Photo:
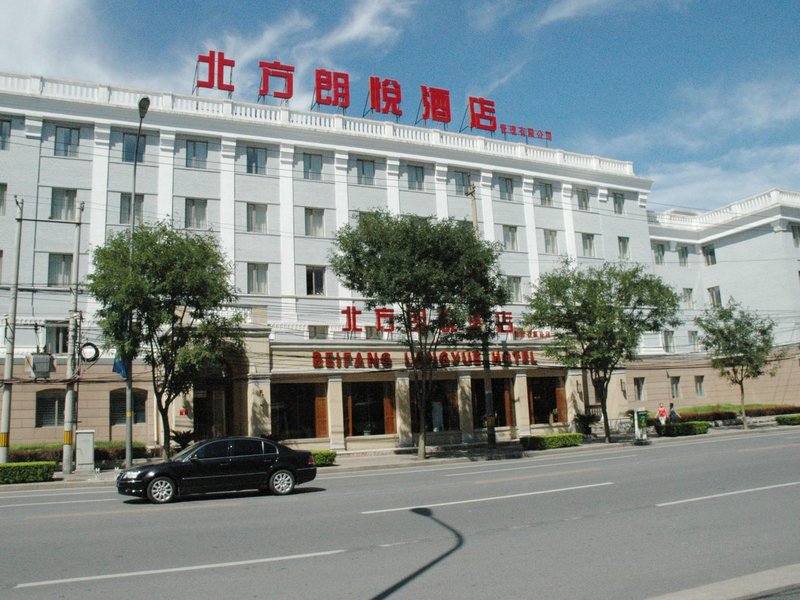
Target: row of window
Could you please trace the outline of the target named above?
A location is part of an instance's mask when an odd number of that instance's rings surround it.
[[[646,400],[645,377],[634,377],[633,381],[634,385],[634,390],[636,401],[642,402]],[[670,394],[672,399],[675,400],[682,398],[681,387],[681,376],[672,376],[670,379]],[[704,397],[705,393],[704,386],[704,376],[698,375],[694,377],[694,386],[695,396],[698,398]]]
[[[716,264],[716,256],[714,244],[709,244],[701,247],[704,262],[706,266],[712,266]],[[666,243],[653,243],[652,250],[653,248],[654,261],[656,265],[665,265]],[[685,245],[677,246],[678,261],[680,267],[687,267],[689,263],[689,247]],[[798,230],[798,236],[800,236],[800,227]]]
[[[64,426],[64,411],[66,390],[45,390],[36,393],[35,424],[36,428],[60,426]],[[126,425],[126,391],[122,389],[109,392],[109,426]],[[147,392],[142,390],[134,390],[133,401],[133,424],[146,423],[146,412]]]

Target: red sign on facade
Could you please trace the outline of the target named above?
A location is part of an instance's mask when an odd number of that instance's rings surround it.
[[[225,84],[225,68],[230,66],[231,70],[235,65],[235,60],[226,58],[224,52],[217,52],[212,50],[206,55],[198,55],[198,62],[207,65],[207,74],[206,79],[201,80],[198,75],[197,83],[197,87],[208,88],[215,88],[223,91],[234,92],[234,87],[233,83]]]

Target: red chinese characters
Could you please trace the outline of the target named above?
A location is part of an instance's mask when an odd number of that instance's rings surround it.
[[[500,130],[503,135],[516,135],[530,139],[535,139],[552,141],[552,132],[539,129],[501,123],[499,126]]]
[[[495,113],[495,101],[477,97],[469,97],[470,127],[494,132],[497,128],[497,123]]]
[[[422,118],[426,120],[430,119],[434,121],[445,123],[449,123],[451,119],[450,99],[449,90],[439,88],[424,86],[420,86],[421,91],[423,108],[423,114]]]
[[[342,314],[346,315],[347,322],[345,327],[343,328],[343,332],[360,332],[364,330],[357,325],[357,316],[363,313],[361,311],[356,309],[356,307],[352,305],[341,311]]]
[[[279,78],[284,80],[283,90],[277,90],[273,91],[272,96],[280,99],[290,99],[293,95],[293,75],[295,66],[285,65],[277,61],[271,62],[260,61],[259,66],[262,70],[262,76],[261,85],[259,91],[259,96],[265,96],[269,94],[270,86],[270,78]]]
[[[217,52],[212,50],[206,55],[198,55],[198,62],[203,63],[207,65],[207,76],[205,80],[197,79],[197,87],[206,88],[216,88],[223,91],[234,92],[234,86],[232,83],[226,84],[224,83],[225,68],[230,66],[231,70],[235,65],[235,60],[226,58],[224,52]]]
[[[341,72],[335,72],[323,69],[317,69],[315,76],[315,98],[317,103],[321,105],[333,106],[345,109],[349,107],[350,101],[349,74]]]
[[[370,97],[370,107],[374,110],[383,114],[391,113],[397,116],[402,116],[403,113],[400,107],[400,103],[402,99],[401,86],[396,80],[390,79],[381,79],[376,76],[369,77]]]

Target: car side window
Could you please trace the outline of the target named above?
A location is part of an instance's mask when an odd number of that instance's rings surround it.
[[[201,459],[205,459],[224,458],[228,456],[228,441],[218,441],[216,442],[212,442],[202,447],[196,452],[195,457]]]
[[[269,442],[264,441],[264,450],[265,454],[278,454],[278,448]]]
[[[263,448],[261,440],[233,440],[233,449],[232,456],[244,456],[259,455],[263,454]]]

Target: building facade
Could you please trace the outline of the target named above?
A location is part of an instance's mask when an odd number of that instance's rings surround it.
[[[8,303],[17,263],[14,241],[21,213],[21,229],[10,443],[60,441],[71,307],[70,274],[75,260],[81,282],[92,269],[91,250],[103,245],[109,233],[130,227],[131,211],[137,222],[169,221],[176,228],[216,235],[232,266],[238,301],[228,309],[244,315],[248,354],[196,382],[193,393],[172,405],[173,428],[194,430],[198,437],[222,434],[269,434],[301,446],[342,449],[412,446],[417,427],[407,356],[386,319],[393,307],[365,310],[364,299],[343,288],[327,265],[335,231],[364,212],[378,209],[438,218],[473,219],[468,189],[475,184],[480,235],[503,246],[500,264],[515,297],[496,314],[502,330],[491,349],[491,371],[499,440],[566,427],[593,400],[581,374],[547,361],[541,353],[552,332],[522,330],[520,321],[532,283],[566,257],[585,265],[618,260],[645,263],[678,289],[693,289],[687,311],[703,309],[702,291],[738,295],[736,260],[751,253],[781,247],[785,264],[778,275],[795,277],[782,288],[784,310],[797,316],[797,195],[781,192],[757,215],[737,213],[737,226],[702,215],[657,214],[646,211],[651,181],[636,175],[628,162],[467,134],[281,107],[142,91],[0,73],[0,302]],[[428,416],[432,444],[480,441],[485,435],[482,368],[472,348],[449,348],[439,356],[435,395]],[[94,429],[96,439],[124,439],[124,383],[111,369],[113,357],[103,352],[98,360],[79,365],[77,429]],[[135,366],[134,437],[150,445],[162,442],[146,370]],[[650,366],[691,358],[709,372],[702,355],[679,342],[691,329],[668,336],[650,336],[643,342],[642,353]],[[652,374],[634,375],[630,365],[611,382],[610,413],[618,416],[630,407],[632,389],[642,385],[642,403],[660,395]],[[80,346],[103,344],[94,317],[97,305],[79,288]],[[133,180],[138,100],[147,94],[151,102],[141,133],[135,187]],[[27,367],[39,353],[51,355],[48,375],[33,379]],[[755,239],[768,218],[775,241]],[[720,263],[706,270],[710,244]],[[771,263],[758,273],[770,282]],[[795,341],[798,333],[786,330],[785,340]],[[79,251],[72,251],[79,230]]]

